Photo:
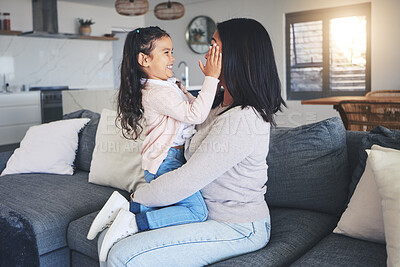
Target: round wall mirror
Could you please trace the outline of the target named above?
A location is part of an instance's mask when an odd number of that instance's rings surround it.
[[[191,21],[187,27],[186,32],[186,42],[193,52],[200,54],[204,54],[208,51],[211,41],[213,35],[216,30],[216,25],[214,21],[210,17],[206,16],[197,16]]]

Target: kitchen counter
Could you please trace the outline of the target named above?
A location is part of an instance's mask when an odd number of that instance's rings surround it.
[[[16,92],[12,91],[14,92],[0,92],[0,97],[3,96],[19,95],[32,94],[39,93],[36,91],[14,91]]]
[[[63,113],[66,114],[78,110],[83,109],[87,109],[96,112],[100,113],[105,108],[113,110],[117,109],[116,108],[116,102],[118,90],[110,89],[91,89],[89,90],[69,90],[63,91]]]
[[[116,110],[118,90],[112,89],[98,89],[92,88],[89,90],[69,90],[63,91],[63,112],[64,114],[72,112],[81,109],[88,109],[92,111],[100,113],[105,108],[113,110]],[[188,91],[195,91],[201,89],[201,85],[196,85],[188,87]]]

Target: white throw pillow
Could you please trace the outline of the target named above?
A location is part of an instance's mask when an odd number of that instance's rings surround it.
[[[385,238],[383,217],[381,205],[381,200],[372,170],[369,162],[367,160],[365,169],[345,211],[342,215],[338,224],[333,232],[356,238],[385,244]],[[383,150],[384,152],[387,148],[373,146],[371,149]]]
[[[1,175],[21,173],[42,173],[65,174],[72,175],[74,170],[73,165],[75,158],[79,139],[78,135],[80,131],[91,119],[86,118],[62,120],[30,127],[20,144],[20,147],[16,149],[8,161],[6,166]]]
[[[130,140],[123,137],[120,127],[117,128],[115,124],[116,112],[108,109],[103,109],[96,134],[96,142],[91,163],[89,178],[89,182],[102,185],[110,186],[128,191],[133,192],[137,185],[141,183],[145,183],[143,170],[141,166],[141,155],[140,151],[142,146],[143,136],[136,140]]]
[[[386,248],[388,255],[387,264],[389,267],[400,266],[400,188],[400,150],[390,149],[386,149],[386,151],[382,151],[375,149],[379,146],[374,145],[368,157],[368,161],[370,162],[375,178],[379,193],[382,200],[382,205],[386,243]]]

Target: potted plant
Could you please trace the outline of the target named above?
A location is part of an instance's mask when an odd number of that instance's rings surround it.
[[[89,36],[91,33],[91,25],[95,23],[92,19],[85,19],[79,18],[77,19],[80,25],[79,29],[79,33],[82,35]]]

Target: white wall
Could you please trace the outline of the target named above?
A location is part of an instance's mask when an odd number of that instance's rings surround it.
[[[7,12],[11,13],[10,14],[11,26],[11,30],[28,31],[32,30],[32,1],[30,0],[18,0],[8,1],[4,0],[0,2],[0,9],[2,13]]]
[[[0,76],[1,78],[0,85],[3,85],[5,77],[5,81],[10,84],[11,91],[19,91],[22,86],[28,87],[43,86],[57,86],[66,85],[72,88],[79,88],[92,89],[107,88],[112,89],[114,80],[112,58],[112,42],[84,40],[64,39],[59,39],[17,36],[0,36]]]
[[[217,22],[236,17],[248,17],[253,18],[261,22],[270,34],[274,48],[278,70],[282,83],[283,95],[286,99],[285,54],[285,38],[284,33],[285,13],[355,4],[367,2],[371,2],[372,39],[371,43],[372,55],[371,61],[372,67],[372,90],[393,89],[400,89],[400,78],[398,74],[400,67],[400,37],[397,33],[400,23],[400,0],[395,0],[278,0],[217,0],[187,5],[184,17],[176,21],[163,21],[156,19],[151,11],[145,15],[145,26],[158,25],[170,33],[174,44],[174,55],[176,59],[174,70],[177,77],[181,75],[182,69],[177,68],[179,61],[184,60],[189,64],[192,85],[202,83],[202,74],[197,65],[198,59],[205,56],[196,54],[190,50],[185,41],[185,30],[191,19],[198,15],[208,15]],[[279,126],[294,126],[321,120],[330,117],[340,115],[330,106],[302,106],[299,101],[287,101],[288,110],[278,115],[277,119]]]
[[[12,90],[18,91],[23,85],[34,86],[44,86],[67,85],[73,88],[102,89],[112,89],[114,86],[112,42],[107,41],[38,38],[32,37],[0,35],[0,86],[3,86],[4,73]],[[144,16],[128,17],[118,15],[114,8],[110,8],[59,1],[58,6],[58,27],[60,33],[78,33],[78,24],[76,20],[79,16],[86,19],[92,18],[96,22],[92,27],[92,35],[100,36],[106,33],[111,33],[112,29],[126,29],[144,26]],[[32,112],[27,113],[27,108],[17,104],[13,95],[0,94],[0,102],[5,101],[12,107],[6,115],[7,120],[0,119],[0,145],[19,142],[30,125],[39,124],[40,120],[32,119]],[[24,32],[33,30],[32,13],[32,0],[0,0],[0,12],[11,12],[11,29]],[[93,94],[82,100],[85,105],[87,100],[91,101],[88,107],[100,111],[102,106],[109,107],[112,99],[106,99],[105,95],[112,95],[115,91],[103,91],[95,90]],[[73,107],[74,101],[66,96],[66,100],[71,100],[65,108]],[[16,94],[25,99],[29,93]],[[11,127],[4,124],[14,121],[15,125]],[[39,98],[37,98],[35,108],[40,106]],[[23,116],[22,123],[18,116]],[[81,97],[84,92],[79,90]]]
[[[377,90],[400,89],[400,37],[399,33],[400,23],[400,0],[373,0],[372,3],[372,49],[371,69],[372,75],[372,90]]]
[[[92,5],[80,4],[63,1],[58,1],[58,10],[59,32],[72,32],[77,33],[79,24],[76,21],[77,18],[82,18],[87,19],[92,18],[95,23],[92,27],[92,35],[102,35],[106,33],[111,33],[112,28],[136,28],[144,25],[144,16],[122,16],[118,14],[114,8],[101,7]]]
[[[112,27],[132,28],[144,25],[144,16],[138,16],[134,17],[122,16],[117,13],[113,7],[106,7],[68,2],[60,0],[57,2],[58,16],[58,24],[59,32],[66,33],[78,33],[78,24],[76,20],[78,18],[82,18],[87,19],[92,18],[95,23],[92,27],[92,35],[102,35],[106,33],[111,33]],[[0,12],[11,12],[11,30],[28,31],[32,31],[32,0],[2,0],[0,3]]]
[[[9,84],[12,90],[17,91],[24,85],[29,86],[46,86],[67,85],[71,88],[102,89],[114,89],[114,76],[112,42],[108,41],[63,39],[55,39],[19,36],[0,36],[0,86],[3,86],[4,76]],[[103,7],[59,1],[58,6],[58,27],[60,33],[78,33],[78,25],[77,18],[93,19],[95,23],[92,27],[92,36],[101,36],[106,33],[110,33],[115,28],[132,28],[144,25],[144,16],[130,17],[119,15],[114,8]],[[0,1],[0,12],[11,12],[11,30],[32,31],[32,0]]]

